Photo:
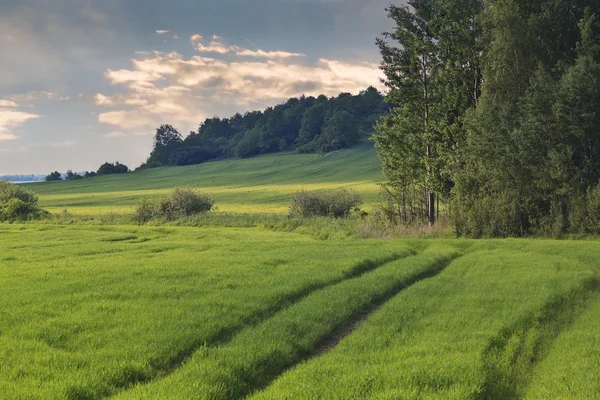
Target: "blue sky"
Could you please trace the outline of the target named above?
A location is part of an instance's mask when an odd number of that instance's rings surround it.
[[[216,115],[223,117],[280,103],[293,96],[326,94],[332,96],[342,92],[355,93],[372,85],[380,88],[379,54],[373,40],[383,31],[392,29],[385,12],[390,0],[223,0],[215,1],[181,0],[2,0],[0,9],[0,174],[63,172],[70,168],[76,171],[94,170],[105,161],[120,161],[132,167],[138,166],[149,154],[156,127],[165,122],[174,125],[184,136],[206,118]]]

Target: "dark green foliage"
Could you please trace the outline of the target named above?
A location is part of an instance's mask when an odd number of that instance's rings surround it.
[[[103,175],[120,174],[129,172],[129,168],[125,165],[117,161],[117,162],[113,163],[109,163],[107,162],[101,165],[96,173],[98,175]]]
[[[182,140],[181,136],[177,130],[170,125],[162,125],[156,130],[156,134],[154,138],[154,144],[153,149],[146,163],[151,165],[152,164],[167,165],[172,159],[174,154],[180,147]]]
[[[38,206],[38,197],[34,193],[8,181],[0,181],[0,222],[7,221],[22,221],[40,218],[48,213]]]
[[[55,172],[52,172],[44,178],[46,182],[53,181],[58,181],[62,180],[61,174],[57,171],[53,171]]]
[[[361,138],[371,134],[376,120],[388,111],[388,106],[384,103],[382,94],[371,87],[357,95],[343,93],[333,99],[325,96],[292,98],[282,104],[259,111],[250,112],[243,115],[237,114],[230,118],[215,117],[207,119],[201,124],[196,132],[191,132],[183,141],[176,129],[169,125],[164,125],[157,129],[153,151],[147,161],[141,168],[147,168],[170,165],[183,165],[198,164],[208,161],[235,157],[244,158],[258,155],[283,151],[316,152],[327,152],[352,146]]]
[[[67,173],[66,180],[78,180],[83,178],[83,176],[73,172],[72,170],[68,170]]]
[[[447,204],[442,208],[450,211],[458,234],[470,236],[520,236],[530,234],[592,233],[596,230],[583,222],[598,219],[582,209],[594,210],[594,193],[600,179],[600,9],[600,1],[519,0],[471,1],[445,0],[410,0],[407,6],[388,8],[389,15],[396,24],[396,30],[378,41],[389,91],[386,99],[396,107],[380,121],[374,138],[379,149],[388,188],[386,194],[390,216],[407,223],[427,217],[432,224],[434,192]],[[413,211],[423,209],[424,203],[427,213]]]
[[[210,211],[215,202],[213,199],[192,189],[186,188],[175,188],[169,195],[157,201],[143,200],[139,203],[134,213],[134,219],[139,223],[143,223],[155,218],[160,218],[168,220],[174,220],[178,218],[188,217],[197,214],[204,213]]]
[[[346,217],[362,203],[362,199],[360,195],[349,191],[345,189],[341,189],[336,191],[318,192],[310,192],[302,190],[295,193],[290,208],[290,215],[298,217],[329,216],[337,218]]]

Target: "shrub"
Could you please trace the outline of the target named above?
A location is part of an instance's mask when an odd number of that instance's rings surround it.
[[[40,208],[37,204],[38,198],[34,193],[8,181],[0,181],[0,221],[10,221],[25,220],[39,218],[49,213]]]
[[[211,210],[215,202],[212,198],[188,188],[176,188],[167,196],[155,202],[150,200],[141,200],[134,213],[134,219],[140,223],[146,222],[154,218],[163,218],[170,220],[207,212]]]
[[[290,208],[290,215],[302,217],[323,216],[330,216],[339,218],[348,216],[352,210],[356,209],[362,202],[361,196],[357,193],[351,192],[345,189],[341,189],[336,191],[318,192],[310,192],[302,190],[295,193]]]

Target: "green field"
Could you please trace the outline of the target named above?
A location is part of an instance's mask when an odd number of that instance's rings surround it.
[[[349,187],[364,195],[366,210],[376,207],[381,176],[374,148],[367,144],[328,155],[278,155],[176,168],[164,168],[78,181],[27,185],[40,195],[41,205],[59,213],[64,208],[81,218],[50,219],[38,223],[0,224],[0,399],[361,399],[600,399],[600,243],[595,241],[423,239],[364,239],[386,235],[361,235],[356,223],[328,218],[300,221],[284,218],[293,191]],[[200,227],[169,225],[129,225],[131,218],[100,219],[86,226],[84,217],[131,213],[139,199],[160,197],[178,185],[197,188],[214,196],[220,210],[208,213]]]
[[[186,186],[199,189],[215,198],[218,209],[223,212],[244,213],[287,213],[293,193],[301,189],[310,190],[336,189],[342,187],[354,190],[363,196],[365,209],[371,209],[379,200],[379,188],[377,184],[383,180],[378,158],[372,143],[366,142],[357,147],[325,155],[279,154],[240,160],[226,160],[184,167],[173,167],[152,169],[119,176],[104,176],[76,181],[27,184],[28,188],[39,194],[41,206],[53,212],[58,212],[67,209],[69,213],[93,215],[112,213],[131,213],[135,205],[142,199],[154,199],[179,186]]]
[[[2,399],[139,399],[328,398],[454,398],[458,399],[521,398],[598,398],[599,329],[597,289],[600,247],[596,241],[498,240],[313,240],[309,235],[271,231],[259,228],[221,228],[55,225],[0,225],[0,391]]]

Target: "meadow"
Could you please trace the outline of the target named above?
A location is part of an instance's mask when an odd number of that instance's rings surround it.
[[[598,383],[598,275],[600,247],[595,241],[499,240],[388,240],[344,239],[316,240],[309,235],[256,228],[220,228],[14,224],[0,226],[0,389],[3,399],[118,399],[349,398],[454,398],[458,399],[523,398],[593,398],[600,395]]]
[[[323,190],[343,187],[360,193],[364,201],[363,209],[371,210],[379,200],[379,182],[384,180],[373,143],[366,142],[354,148],[324,155],[306,154],[277,154],[239,160],[225,160],[184,167],[170,167],[145,170],[123,175],[104,176],[76,181],[26,184],[26,187],[36,192],[40,197],[40,205],[52,212],[68,211],[73,214],[96,215],[114,213],[124,214],[131,213],[136,204],[142,199],[155,199],[167,193],[175,187],[187,186],[208,194],[216,200],[219,211],[237,213],[287,213],[292,194],[299,190]]]
[[[166,168],[78,181],[27,185],[38,193],[42,205],[61,215],[62,208],[80,216],[17,224],[0,224],[0,398],[5,399],[362,399],[600,399],[600,245],[597,240],[559,240],[525,239],[483,240],[383,237],[369,239],[354,230],[356,223],[326,218],[300,222],[284,217],[293,191],[300,189],[352,188],[365,196],[367,210],[376,207],[380,175],[374,150],[366,145],[324,156],[308,155],[265,156],[247,160],[222,161],[189,167]],[[127,216],[140,198],[156,198],[176,186],[190,186],[213,194],[220,208],[196,219],[134,226]],[[125,217],[100,219],[89,225],[83,217],[116,213]]]

